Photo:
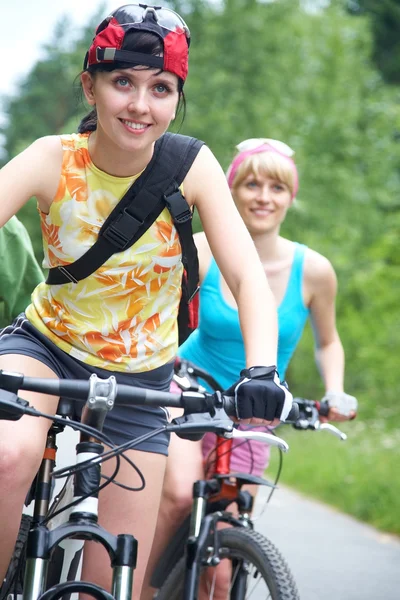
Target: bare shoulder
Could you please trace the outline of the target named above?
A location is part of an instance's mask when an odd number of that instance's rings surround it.
[[[41,210],[46,212],[56,192],[60,178],[62,158],[62,149],[59,136],[47,136],[37,140],[6,164],[0,171],[0,193],[3,197],[1,199],[1,210],[0,221],[4,223],[14,214],[33,196],[37,197]]]
[[[216,191],[220,185],[227,186],[224,173],[218,161],[208,146],[203,145],[195,159],[184,181],[185,197],[190,205],[194,205],[201,201],[201,197],[206,197],[209,190]]]
[[[325,257],[319,253],[311,249],[307,248],[305,256],[304,267],[304,282],[306,287],[313,293],[323,289],[327,290],[335,290],[337,285],[337,280],[335,271],[330,261]]]
[[[51,162],[62,156],[62,149],[60,137],[55,135],[45,136],[37,139],[20,154],[13,160],[15,160],[20,158],[27,162],[30,162],[38,164],[42,164],[50,160]]]
[[[58,170],[57,176],[59,177],[61,168],[62,156],[62,146],[60,136],[51,135],[53,136],[46,136],[38,139],[29,146],[25,152],[29,158],[34,164],[39,165],[43,168],[42,174],[46,177],[47,173],[52,173],[57,166]]]

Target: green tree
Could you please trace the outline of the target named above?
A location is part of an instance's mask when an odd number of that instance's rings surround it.
[[[374,49],[373,56],[376,64],[382,73],[386,81],[395,84],[400,84],[400,38],[399,34],[400,26],[400,0],[348,0],[348,9],[350,13],[357,16],[364,15],[369,15],[371,19],[371,28],[373,33],[374,43]]]
[[[51,41],[44,46],[44,57],[35,64],[22,83],[18,95],[4,99],[4,111],[7,117],[6,123],[0,130],[5,137],[5,155],[3,163],[17,154],[39,137],[64,132],[66,124],[76,130],[80,117],[86,110],[80,95],[80,88],[77,78],[82,68],[82,58],[92,38],[95,26],[104,12],[104,8],[99,9],[86,27],[79,31],[78,40],[72,22],[67,18],[62,18],[56,26]],[[19,216],[26,226],[31,237],[37,259],[41,262],[43,257],[39,220],[35,199],[31,199],[20,211]]]

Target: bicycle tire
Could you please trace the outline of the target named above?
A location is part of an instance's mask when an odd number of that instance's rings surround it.
[[[258,574],[263,580],[269,595],[262,594],[250,597],[262,600],[299,600],[299,594],[294,579],[286,562],[279,551],[268,539],[258,532],[252,530],[237,528],[227,528],[218,531],[219,540],[220,556],[230,560],[245,563],[247,570],[252,565],[256,570],[251,577],[255,578]],[[183,600],[185,565],[186,558],[182,557],[178,562],[161,588],[156,595],[157,600]],[[230,591],[229,598],[235,597],[246,600],[248,587],[246,581],[246,595]],[[237,571],[232,566],[232,580]],[[232,581],[231,589],[234,584]]]
[[[11,559],[2,585],[0,588],[0,600],[6,600],[9,594],[13,594],[17,584],[17,592],[18,594],[22,593],[22,589],[25,566],[25,554],[28,535],[30,529],[32,517],[23,513],[17,539]],[[17,575],[18,577],[18,582],[14,582]]]

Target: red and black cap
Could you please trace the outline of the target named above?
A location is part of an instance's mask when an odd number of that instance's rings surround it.
[[[174,73],[183,80],[187,78],[188,68],[188,51],[190,43],[190,32],[182,18],[175,12],[166,8],[141,4],[128,4],[117,9],[99,24],[96,30],[96,34],[86,55],[84,63],[84,69],[106,63],[120,62],[125,64],[134,66],[143,65],[160,69]],[[163,56],[159,56],[133,51],[127,34],[132,31],[145,31],[153,33],[161,39],[163,46]]]

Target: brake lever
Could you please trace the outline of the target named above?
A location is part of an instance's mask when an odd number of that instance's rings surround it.
[[[347,440],[347,435],[338,428],[330,423],[320,423],[319,428],[321,430],[326,430],[328,431],[337,437],[342,441],[343,441]]]
[[[37,411],[33,408],[29,406],[29,402],[20,398],[14,393],[3,389],[0,392],[0,420],[5,420],[16,421],[26,414],[29,414],[35,416]]]
[[[220,408],[216,408],[214,417],[207,413],[199,413],[185,414],[179,417],[174,418],[167,427],[167,431],[176,433],[181,438],[196,441],[200,440],[206,432],[211,432],[221,436],[231,436],[234,426],[233,421],[229,418],[224,410]]]
[[[269,434],[265,432],[254,431],[250,428],[244,431],[235,429],[230,433],[225,434],[224,437],[226,438],[254,440],[262,443],[277,447],[284,452],[288,452],[289,446],[286,441],[279,437],[274,434]]]

